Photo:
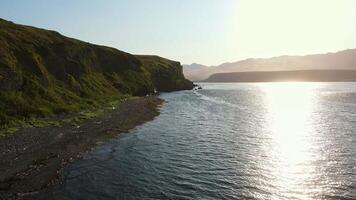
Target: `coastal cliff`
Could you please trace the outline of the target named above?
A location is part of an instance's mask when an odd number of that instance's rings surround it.
[[[0,171],[0,199],[23,199],[60,182],[63,168],[70,162],[80,157],[95,146],[148,121],[153,120],[159,113],[159,107],[164,101],[156,96],[145,96],[158,92],[167,92],[192,89],[194,84],[184,77],[180,63],[156,56],[134,55],[112,48],[93,44],[66,37],[56,32],[17,24],[0,19]]]
[[[98,107],[102,104],[129,96],[141,96],[154,93],[155,90],[165,92],[188,89],[192,89],[193,83],[184,78],[180,63],[156,56],[137,56],[109,47],[96,45],[66,37],[56,32],[23,25],[19,25],[0,18],[0,127],[11,126],[15,122],[36,118],[50,117],[57,114],[79,111],[83,109]]]

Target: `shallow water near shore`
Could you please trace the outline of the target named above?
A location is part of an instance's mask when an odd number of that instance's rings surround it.
[[[64,170],[64,183],[34,197],[38,199],[244,199],[248,198],[257,199],[356,199],[356,83],[288,83],[204,83],[202,90],[167,93],[160,96],[168,102],[162,106],[160,115],[154,120],[136,128],[129,133],[123,134],[97,148],[82,159],[71,164]]]

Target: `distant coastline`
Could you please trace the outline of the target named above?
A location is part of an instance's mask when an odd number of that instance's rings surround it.
[[[207,66],[199,64],[194,63],[190,65],[183,65],[184,76],[191,80],[196,81],[201,81],[206,79],[213,74],[222,73],[245,72],[251,72],[284,71],[311,70],[356,70],[356,49],[348,49],[346,50],[340,51],[333,53],[315,54],[311,55],[299,56],[281,56],[269,58],[251,58],[235,62],[229,62],[216,66]]]
[[[356,82],[356,70],[296,70],[294,71],[263,71],[243,72],[221,73],[217,73],[212,75],[206,79],[201,82],[271,82],[294,81],[319,82]]]

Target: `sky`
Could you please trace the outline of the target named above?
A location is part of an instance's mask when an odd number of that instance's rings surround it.
[[[208,65],[216,65],[248,58],[272,57],[282,55],[304,55],[308,54],[332,52],[350,48],[356,48],[356,1],[352,0],[193,0],[48,0],[0,0],[0,18],[15,22],[58,31],[64,35],[97,44],[111,46],[133,54],[153,54],[179,61],[184,64],[197,63]]]

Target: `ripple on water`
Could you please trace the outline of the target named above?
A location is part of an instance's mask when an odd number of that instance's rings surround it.
[[[351,83],[267,84],[260,84],[203,84],[203,90],[195,91],[186,91],[161,95],[168,103],[162,106],[161,115],[154,120],[98,147],[82,159],[70,165],[65,171],[65,182],[51,191],[38,195],[37,199],[249,199],[356,199],[356,125],[354,117],[356,109],[356,84]]]

